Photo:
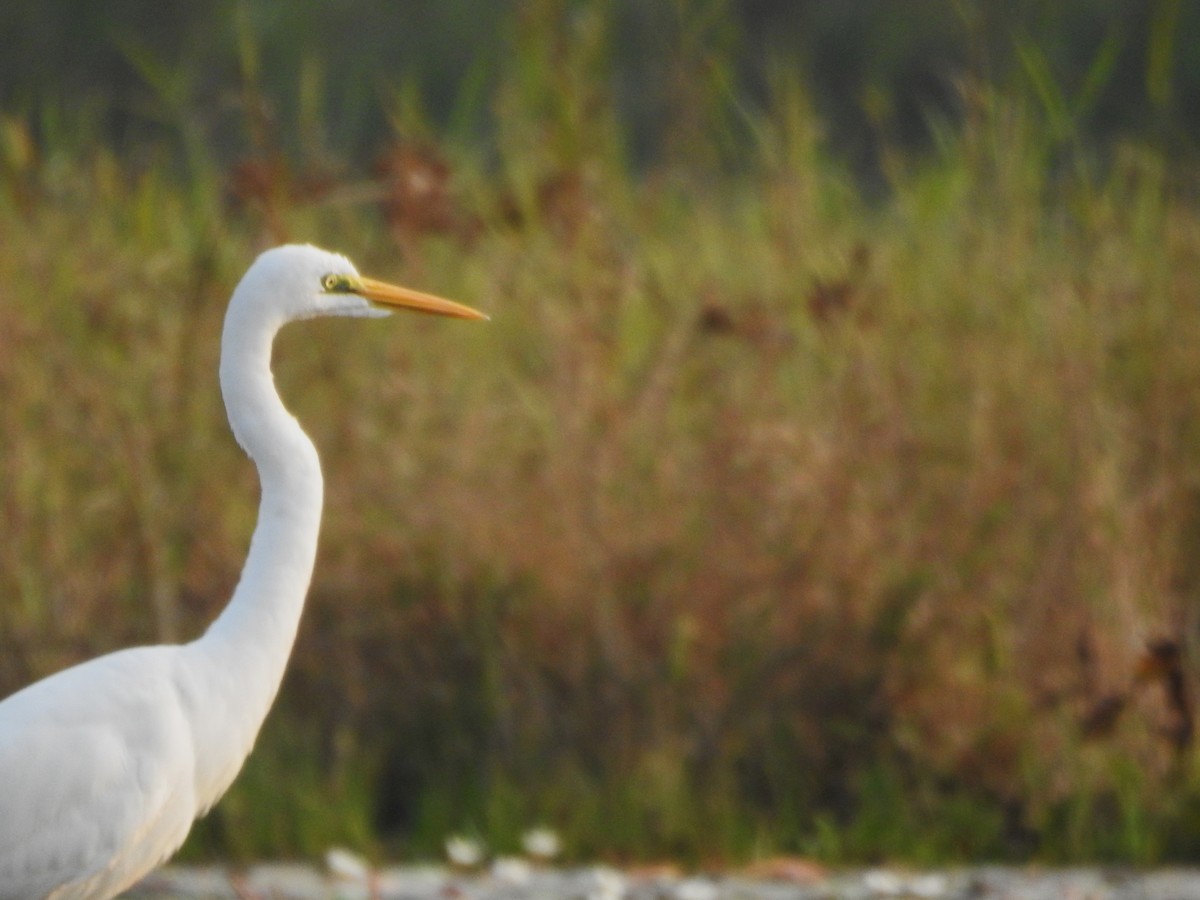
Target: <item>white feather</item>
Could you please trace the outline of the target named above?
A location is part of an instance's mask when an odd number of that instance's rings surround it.
[[[269,367],[274,334],[287,322],[322,315],[379,315],[369,301],[355,294],[323,292],[321,278],[330,273],[358,277],[346,258],[308,246],[286,246],[265,252],[253,263],[232,295],[223,333],[219,379],[234,435],[257,464],[262,488],[258,522],[240,580],[226,609],[201,638],[186,645],[136,648],[107,655],[46,678],[0,702],[0,900],[106,900],[125,890],[180,847],[196,817],[211,807],[230,785],[250,750],[279,687],[296,633],[315,558],[324,491],[316,449],[279,399]]]

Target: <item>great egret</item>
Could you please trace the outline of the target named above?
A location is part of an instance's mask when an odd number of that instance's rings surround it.
[[[241,576],[229,604],[202,637],[188,644],[129,648],[69,668],[21,690],[0,703],[0,900],[105,900],[130,886],[180,848],[194,820],[209,809],[228,788],[247,756],[281,682],[313,571],[323,499],[323,484],[317,451],[275,391],[270,365],[273,337],[286,322],[318,316],[383,316],[398,308],[468,319],[487,318],[468,306],[362,277],[345,257],[309,246],[289,245],[266,251],[251,265],[232,295],[223,328],[219,379],[233,435],[257,465],[261,486],[259,516]]]

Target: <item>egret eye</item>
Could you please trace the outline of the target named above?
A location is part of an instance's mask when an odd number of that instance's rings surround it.
[[[344,290],[347,286],[347,281],[344,277],[331,273],[322,277],[322,287],[327,292],[333,292],[339,290]]]

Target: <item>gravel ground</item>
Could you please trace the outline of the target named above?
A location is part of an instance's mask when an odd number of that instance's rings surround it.
[[[125,896],[130,900],[207,900],[249,898],[268,900],[872,900],[891,897],[933,900],[1200,900],[1200,869],[1137,870],[1088,868],[1054,869],[983,867],[918,872],[884,869],[827,872],[801,860],[782,863],[770,872],[760,868],[743,874],[682,874],[667,868],[625,871],[604,867],[550,869],[532,867],[520,860],[501,860],[485,872],[470,874],[433,866],[388,868],[370,872],[348,856],[335,874],[297,865],[257,865],[234,874],[220,868],[168,868],[155,874]]]

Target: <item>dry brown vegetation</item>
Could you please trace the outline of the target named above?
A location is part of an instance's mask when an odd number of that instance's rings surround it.
[[[225,428],[214,371],[225,297],[257,249],[286,238],[337,246],[369,272],[460,298],[492,313],[486,328],[417,320],[303,324],[281,336],[276,368],[283,392],[322,450],[329,494],[318,571],[289,682],[247,773],[196,838],[196,852],[310,852],[335,839],[429,851],[450,829],[475,829],[502,847],[536,819],[555,824],[576,854],[731,856],[803,850],[831,858],[1100,855],[1150,860],[1200,847],[1200,782],[1179,706],[1141,659],[1150,641],[1176,641],[1188,686],[1200,588],[1200,343],[1200,219],[1193,179],[1148,148],[1120,147],[1105,167],[1066,164],[1025,105],[980,91],[976,111],[931,162],[890,161],[888,198],[869,207],[822,150],[817,122],[794,88],[757,125],[757,157],[736,175],[668,167],[631,177],[618,162],[608,122],[585,103],[542,120],[509,94],[498,170],[457,147],[397,147],[371,190],[289,192],[261,165],[185,189],[158,167],[133,172],[102,149],[11,164],[0,203],[0,691],[111,647],[195,636],[229,596],[253,524],[257,484]]]

